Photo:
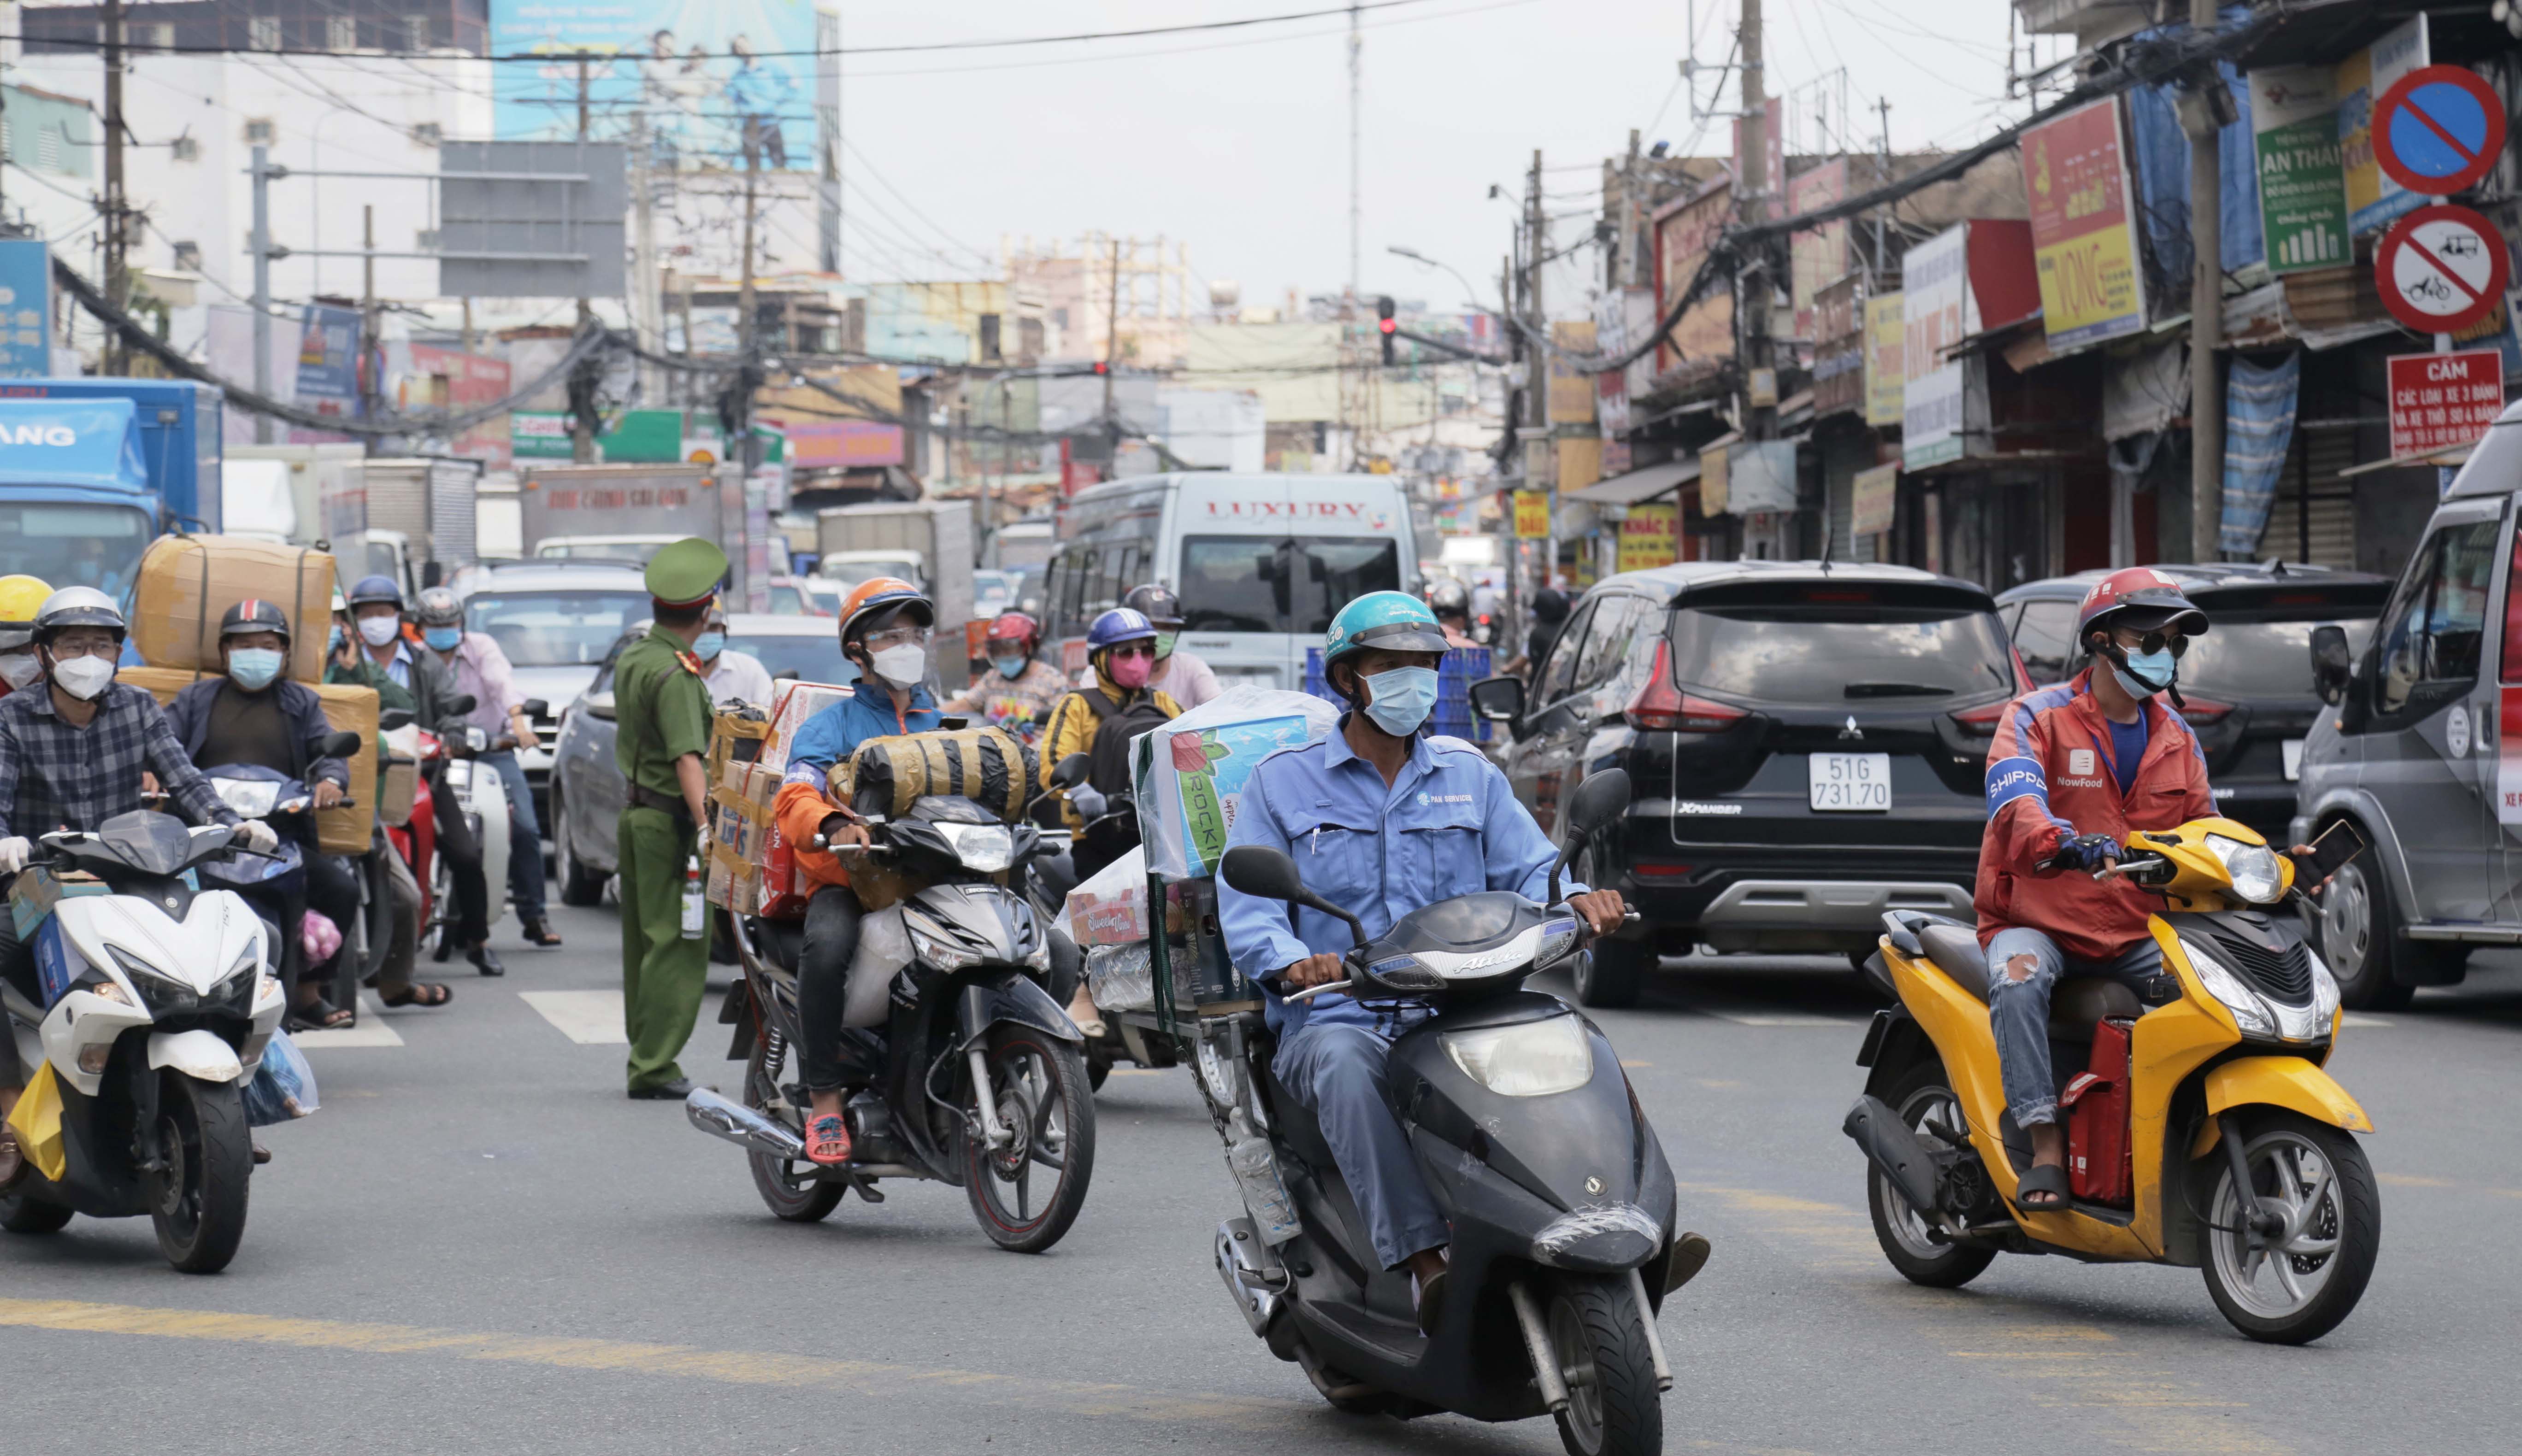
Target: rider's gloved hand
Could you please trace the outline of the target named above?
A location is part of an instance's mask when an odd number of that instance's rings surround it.
[[[13,875],[23,870],[30,858],[32,846],[30,841],[23,837],[12,837],[0,840],[0,875]]]
[[[1089,787],[1081,785],[1068,791],[1068,800],[1082,817],[1089,820],[1100,817],[1107,812],[1108,802],[1103,795]]]
[[[2089,871],[2099,869],[2119,859],[2122,845],[2110,836],[2098,834],[2063,834],[2052,858],[2061,867]]]
[[[245,847],[256,852],[268,854],[275,850],[278,842],[276,834],[267,824],[259,820],[246,820],[242,825],[237,837]]]

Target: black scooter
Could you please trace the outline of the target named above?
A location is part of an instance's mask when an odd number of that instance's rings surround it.
[[[1201,1081],[1224,1131],[1248,1213],[1218,1225],[1216,1266],[1252,1329],[1280,1358],[1298,1363],[1327,1400],[1341,1409],[1408,1417],[1444,1410],[1490,1422],[1553,1415],[1574,1456],[1634,1456],[1662,1450],[1660,1393],[1672,1381],[1654,1319],[1666,1293],[1695,1272],[1705,1246],[1691,1238],[1676,1257],[1675,1182],[1604,1033],[1559,998],[1521,989],[1526,978],[1579,955],[1584,923],[1560,901],[1560,876],[1575,847],[1612,821],[1630,798],[1627,775],[1614,769],[1589,777],[1570,800],[1568,845],[1552,871],[1548,905],[1509,892],[1482,892],[1426,905],[1370,943],[1357,920],[1304,887],[1291,859],[1273,848],[1240,845],[1224,855],[1223,879],[1239,892],[1303,905],[1349,922],[1357,945],[1344,956],[1349,978],[1297,993],[1424,1000],[1435,1014],[1392,1045],[1389,1094],[1429,1187],[1452,1228],[1446,1293],[1432,1337],[1421,1334],[1410,1276],[1383,1270],[1316,1119],[1272,1075],[1275,1039],[1253,1017],[1233,1027],[1204,1027]]]

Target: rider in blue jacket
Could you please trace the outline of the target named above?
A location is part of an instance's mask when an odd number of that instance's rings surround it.
[[[1289,853],[1307,887],[1359,918],[1371,936],[1425,904],[1484,890],[1509,890],[1541,900],[1556,850],[1497,769],[1469,742],[1425,734],[1447,640],[1428,607],[1403,592],[1376,592],[1350,603],[1332,620],[1324,651],[1326,681],[1351,707],[1326,740],[1275,753],[1256,766],[1239,798],[1231,843],[1266,845]],[[1345,923],[1319,912],[1242,894],[1219,883],[1220,924],[1233,960],[1266,990],[1268,1020],[1279,1040],[1272,1067],[1281,1084],[1315,1113],[1382,1264],[1417,1277],[1421,1327],[1432,1328],[1441,1295],[1448,1231],[1386,1096],[1386,1061],[1392,1041],[1431,1013],[1423,1003],[1364,1005],[1334,992],[1290,1005],[1286,993],[1344,978],[1338,956],[1353,943]],[[1626,910],[1619,892],[1569,885],[1569,904],[1600,933],[1618,927]]]

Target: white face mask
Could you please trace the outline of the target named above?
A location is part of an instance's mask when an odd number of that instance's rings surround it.
[[[78,658],[56,661],[52,670],[53,681],[76,701],[91,701],[101,695],[114,679],[117,663],[111,656],[84,656]]]
[[[382,647],[388,645],[399,634],[399,619],[393,615],[379,615],[358,618],[358,628],[361,638],[372,647]]]
[[[12,690],[23,690],[42,677],[42,666],[35,654],[28,652],[0,655],[0,681],[5,681]]]
[[[922,647],[907,643],[873,654],[871,660],[875,675],[894,686],[907,689],[917,685],[922,679],[926,670],[927,653]]]

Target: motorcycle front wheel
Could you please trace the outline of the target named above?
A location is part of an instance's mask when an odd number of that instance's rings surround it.
[[[1568,1406],[1555,1418],[1569,1456],[1651,1456],[1663,1450],[1659,1389],[1641,1315],[1627,1276],[1566,1273],[1554,1280],[1544,1323],[1568,1390]]]
[[[965,1137],[965,1188],[974,1215],[985,1233],[1002,1248],[1020,1252],[1044,1252],[1059,1241],[1080,1211],[1091,1180],[1095,1139],[1094,1106],[1085,1059],[1076,1047],[1029,1027],[1004,1024],[990,1028],[985,1060],[990,1084],[973,1092],[991,1099],[999,1126],[1012,1135],[995,1148],[977,1135],[977,1113]]]
[[[162,1074],[156,1147],[162,1168],[148,1176],[150,1210],[163,1253],[175,1269],[189,1273],[215,1273],[230,1263],[241,1243],[247,1219],[252,1145],[241,1090],[233,1083],[208,1083],[170,1069]]]
[[[2243,1123],[2244,1159],[2259,1205],[2285,1220],[2272,1246],[2249,1232],[2230,1167],[2219,1164],[2208,1205],[2210,1249],[2201,1268],[2211,1296],[2227,1320],[2253,1341],[2296,1345],[2317,1339],[2343,1321],[2360,1299],[2378,1254],[2380,1216],[2378,1188],[2369,1164],[2352,1135],[2294,1114],[2255,1108]]]

